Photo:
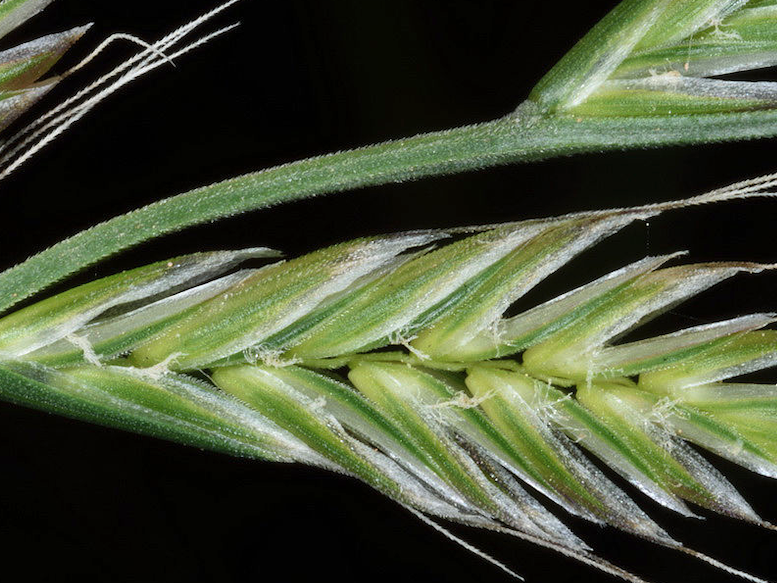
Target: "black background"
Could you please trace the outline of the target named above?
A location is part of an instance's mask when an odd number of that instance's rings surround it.
[[[148,202],[233,175],[329,151],[495,118],[512,110],[544,72],[613,4],[607,1],[573,3],[467,0],[289,0],[274,2],[245,0],[213,25],[242,21],[240,29],[123,90],[2,186],[2,264],[8,266],[82,228]],[[362,484],[316,470],[240,460],[8,406],[0,406],[0,563],[7,574],[20,567],[30,582],[78,577],[85,581],[231,582],[332,580],[507,581],[502,573],[452,544]],[[358,235],[416,228],[475,224],[684,197],[746,177],[777,170],[773,142],[762,142],[590,155],[373,188],[281,207],[198,228],[151,243],[92,269],[72,281],[83,281],[134,265],[191,251],[269,245],[295,254]],[[641,256],[688,249],[692,260],[777,260],[772,223],[776,203],[766,200],[687,210],[631,227],[555,276],[538,296],[559,293]],[[212,5],[211,0],[134,0],[130,2],[61,0],[3,43],[7,44],[93,20],[97,25],[68,58],[72,65],[112,31],[131,32],[151,41]],[[777,534],[704,513],[707,521],[680,520],[637,495],[638,502],[683,542],[766,577],[776,572]],[[729,581],[730,577],[631,537],[569,519],[569,523],[605,556],[656,581]],[[655,332],[750,312],[775,310],[775,275],[738,277],[650,324]],[[459,534],[502,559],[532,581],[606,581],[609,577],[527,544],[483,532],[454,528]],[[717,459],[716,463],[766,519],[776,521],[775,484]],[[50,105],[135,50],[118,45],[50,96]]]

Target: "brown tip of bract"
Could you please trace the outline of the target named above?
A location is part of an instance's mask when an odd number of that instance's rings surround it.
[[[47,94],[61,79],[55,77],[26,88],[13,92],[4,99],[0,100],[0,132],[12,123],[28,109]]]

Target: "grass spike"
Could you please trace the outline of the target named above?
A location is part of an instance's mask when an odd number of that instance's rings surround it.
[[[761,137],[777,134],[777,83],[713,79],[777,63],[777,5],[769,0],[624,0],[545,76],[514,113],[500,119],[300,161],[185,193],[116,218],[80,233],[0,275],[0,397],[12,402],[225,453],[280,462],[300,462],[362,479],[468,550],[517,577],[512,570],[439,526],[431,517],[501,532],[547,547],[629,581],[643,580],[601,559],[542,503],[634,534],[692,556],[745,580],[762,581],[681,545],[590,462],[584,448],[664,506],[691,517],[686,501],[768,528],[739,493],[686,441],[768,476],[777,476],[777,397],[774,386],[729,382],[734,377],[777,364],[777,335],[772,314],[756,314],[621,345],[618,337],[672,306],[731,276],[774,267],[744,262],[663,267],[680,254],[646,258],[522,314],[503,317],[516,300],[583,251],[628,224],[673,209],[740,198],[774,196],[775,175],[767,175],[682,201],[445,231],[422,231],[359,239],[259,268],[240,268],[244,260],[271,256],[269,249],[200,253],[146,266],[88,283],[7,314],[16,303],[104,258],[142,242],[196,224],[318,194],[494,165],[597,150]],[[143,50],[16,133],[0,149],[0,181],[118,89],[233,28],[227,27],[187,42],[189,35],[238,0],[230,0],[154,43],[116,34],[63,75],[39,81],[88,28],[79,27],[0,52],[0,131],[61,79],[82,69],[115,40],[134,40]],[[45,7],[50,0],[1,0],[0,37]],[[536,489],[543,498],[533,499],[524,486]]]
[[[629,344],[613,344],[617,337],[657,312],[736,274],[762,270],[758,264],[732,263],[661,267],[676,255],[644,259],[535,309],[501,322],[504,331],[534,330],[533,340],[506,344],[522,362],[470,349],[514,299],[581,251],[632,221],[685,204],[667,203],[657,206],[577,215],[450,232],[417,232],[345,242],[302,257],[219,277],[246,258],[268,255],[267,249],[194,255],[111,276],[42,301],[0,319],[0,340],[7,346],[5,367],[17,386],[35,387],[27,397],[18,389],[2,389],[4,398],[119,427],[135,427],[145,394],[164,395],[186,373],[208,373],[203,389],[253,411],[248,431],[273,445],[251,455],[298,461],[359,477],[395,500],[430,516],[515,534],[602,567],[586,545],[524,490],[524,483],[572,513],[631,532],[649,540],[716,564],[677,542],[585,458],[576,441],[663,505],[690,517],[685,500],[761,525],[766,525],[713,467],[684,444],[687,440],[770,476],[777,459],[777,446],[770,434],[775,397],[767,392],[745,401],[720,400],[709,383],[775,363],[771,314],[756,314]],[[137,426],[139,431],[245,455],[247,445],[224,445],[222,434],[234,435],[233,414],[204,427],[183,429],[173,417],[177,396],[155,412],[154,423]],[[433,331],[464,322],[465,340],[452,352],[438,349]],[[770,182],[765,180],[689,201],[703,203]],[[274,345],[275,353],[258,350],[273,334],[293,341]],[[347,367],[349,382],[340,381],[322,369]],[[428,354],[407,342],[403,334],[417,332]],[[322,337],[338,349],[309,350]],[[120,417],[107,413],[122,402]],[[637,384],[620,374],[638,375]],[[372,352],[388,345],[399,350]]]

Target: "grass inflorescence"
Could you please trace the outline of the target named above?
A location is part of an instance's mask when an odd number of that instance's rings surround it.
[[[608,525],[706,561],[745,579],[759,580],[682,546],[591,460],[596,459],[657,503],[690,518],[696,506],[772,529],[696,448],[701,448],[768,477],[777,477],[777,392],[774,385],[732,382],[736,377],[777,364],[777,334],[774,314],[753,314],[628,343],[619,339],[651,318],[728,278],[774,267],[746,262],[679,264],[678,254],[644,258],[545,303],[512,314],[514,303],[585,250],[628,225],[673,208],[769,193],[775,177],[767,177],[685,201],[462,229],[414,231],[348,241],[298,257],[247,268],[244,260],[268,260],[278,254],[266,248],[179,256],[82,285],[7,313],[15,304],[95,262],[144,241],[192,225],[283,202],[355,187],[584,151],[769,136],[777,132],[777,90],[772,82],[725,81],[721,76],[777,63],[777,3],[766,0],[626,0],[613,10],[548,73],[516,111],[498,120],[297,162],[192,191],[115,218],[56,245],[0,275],[0,395],[11,402],[234,455],[278,462],[300,462],[357,477],[428,521],[432,518],[498,531],[537,543],[634,582],[641,579],[603,560],[550,509]],[[167,53],[215,10],[145,49],[63,109],[57,109],[21,131],[8,160],[9,169],[78,120],[104,97],[169,58]],[[81,27],[0,53],[0,130],[55,81],[37,82],[86,29]],[[0,35],[22,22],[49,2],[6,0],[0,4]]]

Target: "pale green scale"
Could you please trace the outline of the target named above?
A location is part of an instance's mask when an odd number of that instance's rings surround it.
[[[259,270],[223,294],[201,304],[189,312],[186,317],[168,328],[163,333],[134,351],[131,358],[139,366],[150,366],[169,359],[171,367],[180,370],[205,367],[238,351],[260,346],[262,341],[310,312],[329,297],[345,289],[355,281],[375,270],[409,247],[426,243],[437,237],[424,234],[404,236],[365,238],[333,246],[287,262],[281,262]]]
[[[84,354],[83,347],[73,343],[72,339],[65,338],[27,354],[24,358],[51,366],[59,367],[87,362],[89,358],[108,361],[130,351],[142,343],[160,333],[187,315],[192,307],[218,294],[223,293],[251,272],[247,270],[223,277],[116,316],[103,318],[87,325],[78,331],[78,337],[92,350],[88,356]]]
[[[774,317],[770,314],[755,314],[726,321],[703,325],[660,336],[634,342],[605,347],[597,351],[593,361],[592,372],[599,377],[630,377],[658,370],[667,370],[703,354],[718,347],[728,346],[732,339],[746,332],[756,330],[774,322]]]
[[[296,366],[278,367],[280,368],[255,367],[280,379],[313,400],[321,399],[321,406],[335,416],[343,425],[356,432],[365,439],[383,448],[389,453],[399,453],[404,459],[407,454],[421,461],[425,459],[423,451],[419,449],[414,441],[394,424],[357,390],[331,377],[315,371]]]
[[[193,279],[203,276],[203,272],[212,272],[229,265],[230,253],[200,253],[163,261],[110,276],[79,286],[29,306],[0,319],[0,353],[26,352],[59,339],[55,331],[63,326],[62,336],[67,332],[67,327],[72,322],[85,324],[102,310],[122,302],[140,299],[144,296],[167,291],[171,286],[188,283]],[[218,261],[223,255],[224,261]]]
[[[671,0],[647,33],[634,48],[635,53],[658,46],[680,43],[696,32],[710,27],[710,23],[719,21],[734,9],[742,6],[747,0],[738,0],[723,2],[719,0]]]
[[[595,299],[586,306],[576,318],[541,343],[528,348],[523,355],[523,362],[530,373],[540,378],[552,378],[564,385],[574,384],[575,380],[585,379],[589,374],[587,342],[590,337],[632,313],[636,307],[658,296],[666,289],[667,282],[646,280],[642,276],[636,280],[620,286]]]
[[[651,467],[651,477],[665,490],[678,497],[718,512],[753,522],[760,522],[759,518],[729,483],[708,463],[679,441],[673,441],[667,429],[653,422],[649,402],[640,397],[641,391],[626,384],[598,383],[578,385],[576,395],[578,401],[600,419],[633,453]]]
[[[585,410],[568,395],[515,370],[481,366],[473,368],[467,383],[481,402],[481,406],[502,431],[546,477],[559,493],[565,495],[579,510],[583,509],[589,518],[595,518],[646,538],[668,545],[676,544],[670,536],[653,521],[623,492],[611,482],[579,452],[573,442],[578,443],[598,454],[606,452],[610,464],[614,455],[631,467],[644,467],[645,461],[630,451],[625,443],[594,415]],[[624,463],[619,463],[618,471],[624,469]],[[566,433],[572,441],[565,438],[560,432]],[[681,502],[675,509],[684,510]]]
[[[686,506],[672,494],[663,489],[660,484],[662,480],[651,463],[636,451],[603,421],[596,415],[581,405],[571,394],[559,390],[545,383],[524,383],[518,386],[526,403],[547,419],[574,442],[594,454],[637,487],[660,503],[686,515],[692,515]]]
[[[234,455],[262,458],[277,461],[293,461],[283,440],[255,425],[239,403],[209,387],[183,376],[156,378],[139,376],[131,369],[119,367],[81,367],[59,370],[32,364],[14,363],[0,368],[0,394],[9,401],[112,427],[116,427]]]
[[[462,494],[476,506],[493,516],[500,516],[501,509],[483,485],[487,478],[482,475],[473,475],[473,469],[462,464],[462,459],[454,452],[458,449],[430,423],[431,418],[422,414],[417,405],[412,394],[406,394],[412,388],[402,384],[391,373],[391,368],[386,368],[384,363],[376,364],[363,362],[355,365],[349,373],[349,379],[357,389],[367,396],[414,443],[417,449],[423,456],[423,460],[437,475]]]
[[[661,269],[644,275],[597,298],[596,307],[558,331],[543,342],[528,349],[523,356],[523,362],[529,372],[538,378],[551,379],[560,384],[566,385],[596,377],[595,354],[610,339],[629,330],[644,320],[740,271],[749,270],[752,266],[740,264],[698,264]]]
[[[437,361],[466,361],[471,359],[466,346],[480,333],[497,324],[498,320],[509,305],[580,252],[601,238],[608,235],[634,220],[637,215],[631,213],[620,217],[604,216],[590,216],[568,219],[551,225],[475,278],[463,286],[461,296],[456,305],[435,321],[433,325],[421,331],[411,345],[421,353]]]
[[[606,482],[603,476],[595,476],[591,469],[581,465],[568,449],[572,444],[564,444],[552,433],[547,425],[528,406],[521,396],[518,387],[523,384],[533,385],[536,381],[522,374],[481,366],[474,366],[469,371],[466,382],[474,398],[480,402],[480,406],[492,422],[521,454],[523,458],[544,481],[579,514],[594,520],[609,520],[615,518],[610,502],[600,488]]]
[[[584,407],[570,395],[546,385],[538,385],[533,396],[526,396],[539,407],[552,407],[553,414],[548,418],[574,441],[590,451],[656,501],[682,514],[691,515],[690,511],[665,484],[666,478],[662,464],[656,466],[648,451],[635,449],[629,441],[622,439],[618,431],[611,429],[605,418],[601,418]],[[717,416],[712,416],[696,408],[675,402],[667,402],[658,396],[642,391],[633,390],[629,395],[632,405],[638,409],[646,419],[654,418],[676,435],[754,470],[769,475],[775,475],[770,454],[752,441],[748,440],[730,424]]]
[[[684,388],[722,380],[771,366],[777,361],[777,330],[759,330],[739,334],[708,347],[694,355],[674,364],[671,368],[640,374],[639,385],[644,390],[683,399]]]
[[[512,317],[501,320],[494,326],[479,333],[469,342],[459,349],[459,357],[468,362],[478,362],[515,354],[548,338],[597,308],[598,302],[610,292],[626,284],[637,277],[658,267],[673,256],[648,258],[628,266],[543,304]]]
[[[39,66],[47,61],[49,57],[46,55],[40,55],[23,60],[0,62],[0,89],[2,89],[4,96],[6,91],[11,91],[22,88],[25,84],[35,80],[29,79],[27,73],[31,71],[38,72]],[[0,53],[0,58],[2,57],[2,53]],[[4,98],[0,95],[0,99]]]
[[[214,383],[228,393],[237,397],[294,435],[316,451],[347,471],[354,474],[385,493],[395,498],[401,498],[401,487],[367,460],[344,438],[342,431],[328,423],[314,412],[314,404],[302,402],[294,397],[293,390],[270,371],[247,365],[220,368],[213,372]]]
[[[529,483],[561,505],[566,505],[565,500],[559,496],[544,474],[531,464],[517,446],[488,419],[481,408],[476,406],[477,401],[466,394],[466,385],[449,375],[436,371],[423,372],[410,366],[385,363],[374,363],[374,365],[388,371],[404,385],[406,390],[412,390],[417,398],[454,426],[457,430],[480,444]],[[573,505],[569,510],[574,511]]]
[[[54,0],[4,0],[0,5],[0,37],[3,37],[11,31],[42,10]]]
[[[384,377],[379,386],[395,393],[417,410],[426,410],[424,421],[429,424],[429,415],[454,431],[459,442],[478,452],[477,459],[482,470],[510,499],[514,509],[503,507],[502,512],[508,513],[507,520],[523,529],[534,531],[568,545],[586,547],[583,543],[557,519],[520,487],[512,478],[506,480],[497,468],[505,467],[534,486],[559,504],[565,504],[539,475],[529,478],[532,468],[526,464],[521,455],[484,414],[474,401],[466,393],[466,387],[458,376],[390,362],[370,361],[370,370],[380,370]]]
[[[303,360],[327,358],[360,352],[409,340],[416,331],[430,324],[445,311],[453,309],[461,297],[456,293],[463,285],[545,227],[545,222],[528,222],[524,224],[511,224],[481,233],[430,252],[402,265],[395,271],[368,286],[359,294],[343,300],[338,309],[307,332],[306,339],[291,348],[287,355]]]
[[[707,418],[725,426],[742,437],[721,454],[763,474],[777,477],[777,442],[774,437],[777,433],[777,390],[774,385],[748,384],[717,383],[672,390],[672,398],[682,405],[688,406],[703,412]],[[746,459],[742,461],[738,458],[749,453],[769,462],[760,466]]]
[[[49,35],[0,52],[0,90],[7,91],[21,89],[34,83],[52,68],[73,44],[78,41],[89,28],[89,25],[58,33]]]
[[[297,344],[307,337],[310,330],[314,329],[318,324],[326,320],[331,316],[340,312],[342,308],[370,290],[368,284],[381,278],[392,272],[404,263],[426,252],[422,250],[417,252],[404,254],[387,263],[380,268],[356,281],[352,285],[335,296],[329,298],[324,302],[286,327],[262,340],[261,345],[263,350],[272,354],[283,354],[289,346]],[[213,363],[211,366],[224,366],[246,362],[246,354],[240,352]]]
[[[754,390],[752,396],[736,398],[733,394],[729,398],[695,399],[673,400],[643,391],[634,391],[634,402],[642,401],[646,415],[659,410],[662,425],[672,430],[678,436],[756,472],[777,478],[777,449],[774,438],[777,427],[775,416],[777,412],[777,397],[772,386],[762,386],[772,394],[757,395],[759,386],[751,386]],[[766,429],[769,437],[765,440],[758,438],[759,429]],[[737,393],[737,385],[731,385],[731,393]],[[722,391],[716,391],[719,396]]]
[[[753,69],[774,64],[777,47],[777,26],[774,21],[777,16],[777,6],[768,3],[761,5],[750,1],[744,8],[699,32],[685,42],[668,45],[657,45],[640,49],[628,56],[613,74],[613,78],[647,77],[652,73],[673,72],[684,76],[705,77]]]

